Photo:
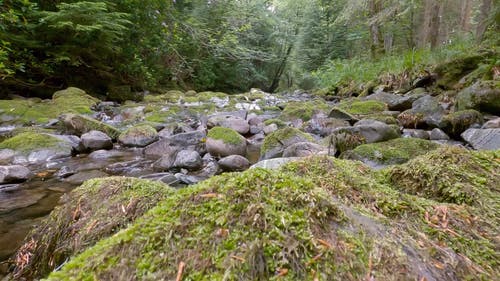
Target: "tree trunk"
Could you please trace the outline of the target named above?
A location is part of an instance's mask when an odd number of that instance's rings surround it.
[[[440,18],[439,20],[441,4],[436,0],[426,0],[425,2],[424,17],[424,22],[421,34],[422,34],[421,38],[422,42],[421,41],[421,46],[425,46],[430,43],[431,48],[435,48],[438,44],[439,40],[439,36]]]
[[[492,6],[492,0],[483,0],[482,3],[478,20],[478,25],[476,31],[476,38],[477,42],[481,42],[483,40],[484,34],[488,26],[488,17],[490,13]]]
[[[460,22],[461,30],[465,32],[470,32],[471,30],[471,26],[470,21],[472,6],[472,0],[463,0],[461,10],[461,20]]]
[[[370,31],[370,37],[371,41],[370,42],[370,46],[372,57],[378,57],[379,55],[384,53],[384,40],[380,28],[379,24],[374,18],[382,9],[382,1],[378,0],[370,0],[369,5],[369,15],[371,19],[369,27]]]

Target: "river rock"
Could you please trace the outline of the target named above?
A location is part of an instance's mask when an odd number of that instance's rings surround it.
[[[303,157],[320,154],[327,154],[327,148],[315,143],[309,142],[298,142],[300,143],[295,143],[289,146],[285,149],[283,153],[283,157]]]
[[[330,112],[328,116],[329,117],[331,118],[343,120],[348,122],[351,124],[355,123],[356,122],[360,120],[358,119],[352,115],[342,110],[337,108],[333,108]]]
[[[64,179],[64,181],[73,184],[78,185],[76,184],[81,184],[86,181],[90,179],[107,177],[109,175],[108,174],[99,170],[88,170],[86,171],[82,171],[68,177]]]
[[[89,132],[93,130],[97,130],[105,133],[113,139],[115,139],[120,135],[120,131],[112,126],[96,120],[92,118],[86,116],[75,114],[65,114],[61,116],[62,122],[66,131],[70,134],[74,134],[80,136],[85,133]]]
[[[498,114],[500,111],[500,82],[496,81],[479,81],[471,86],[459,92],[456,97],[456,106],[457,110],[473,109],[494,114]]]
[[[246,153],[247,142],[245,138],[235,131],[229,128],[219,127],[215,127],[209,130],[206,143],[208,152],[212,155],[218,157],[223,157],[233,155],[239,155],[244,156]]]
[[[461,134],[461,137],[475,149],[480,150],[493,150],[500,149],[500,129],[469,129]]]
[[[219,160],[218,163],[222,170],[229,172],[238,171],[243,171],[249,168],[251,164],[250,163],[247,158],[244,157],[239,155],[230,155]]]
[[[438,98],[426,95],[413,102],[411,109],[405,111],[398,115],[398,120],[401,125],[406,128],[437,127],[443,127],[442,120],[445,110],[440,106]]]
[[[82,135],[81,137],[82,143],[84,147],[91,151],[103,149],[109,149],[113,148],[113,146],[112,139],[106,134],[100,131],[96,131],[94,130],[89,132]]]
[[[126,146],[137,147],[144,147],[156,141],[159,137],[157,132],[154,128],[149,125],[138,125],[128,129],[119,136],[118,139],[119,142]]]
[[[450,138],[445,132],[438,128],[434,128],[430,133],[430,140],[449,140]]]
[[[30,177],[31,173],[29,169],[23,166],[17,165],[13,165],[11,166],[0,166],[0,184],[7,183],[23,181],[27,180]]]
[[[343,127],[347,127],[351,125],[347,120],[325,117],[316,116],[304,124],[303,130],[308,133],[314,134],[323,137],[327,136],[333,133],[336,128]]]
[[[500,117],[497,117],[497,118],[490,120],[487,122],[483,124],[482,129],[489,129],[500,128]]]
[[[426,139],[426,140],[430,139],[430,135],[429,132],[421,129],[404,129],[403,132],[402,136],[405,137],[417,138],[422,139]]]
[[[463,111],[454,112],[444,116],[443,119],[443,124],[442,128],[444,132],[453,137],[458,138],[462,132],[473,126],[480,127],[484,122],[482,114],[475,110],[461,110]]]
[[[19,153],[11,149],[1,149],[0,152],[0,165],[5,164],[11,163],[12,161]]]
[[[284,150],[288,147],[295,143],[304,142],[312,142],[313,138],[308,134],[294,128],[288,127],[279,130],[265,137],[263,144],[261,148],[261,152],[260,159],[262,160],[280,157],[282,157]]]
[[[177,153],[175,160],[173,164],[173,167],[178,168],[184,168],[190,170],[195,170],[201,168],[203,164],[202,158],[198,152],[189,150],[182,150]]]
[[[363,119],[355,124],[353,127],[349,127],[339,128],[334,131],[334,133],[343,132],[348,132],[362,135],[367,143],[372,143],[384,141],[400,137],[400,133],[395,126],[388,125],[385,123],[376,120],[368,119]]]
[[[242,118],[234,116],[228,115],[215,115],[217,116],[213,116],[208,119],[207,126],[210,128],[218,126],[219,127],[223,127],[232,129],[241,134],[246,134],[250,131],[250,126],[246,120]]]
[[[251,166],[250,168],[261,168],[265,169],[274,170],[281,168],[284,165],[290,162],[295,161],[302,159],[301,157],[288,157],[286,158],[276,158],[259,161],[259,162]]]
[[[371,95],[365,98],[367,100],[375,100],[383,102],[386,104],[389,110],[402,111],[409,109],[412,107],[412,103],[417,99],[417,97],[410,95],[400,96],[395,94],[383,92],[379,92]]]

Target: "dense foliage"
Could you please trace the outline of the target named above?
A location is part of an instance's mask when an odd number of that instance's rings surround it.
[[[357,57],[376,59],[386,54],[396,54],[410,50],[432,48],[469,38],[494,40],[499,27],[499,12],[497,0],[438,1],[434,0],[357,0],[353,1],[297,0],[256,0],[252,1],[226,0],[211,1],[203,0],[162,1],[156,0],[80,1],[40,0],[2,0],[0,4],[0,83],[3,93],[17,93],[42,95],[69,85],[78,86],[95,93],[104,93],[114,86],[129,85],[135,90],[179,87],[184,89],[238,91],[256,87],[269,91],[294,87],[307,88],[332,85],[323,81],[335,68],[335,61]]]

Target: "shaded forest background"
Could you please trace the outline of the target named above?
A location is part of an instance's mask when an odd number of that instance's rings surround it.
[[[56,90],[70,85],[82,88],[93,93],[103,94],[116,87],[126,86],[135,91],[173,88],[235,92],[255,87],[271,92],[295,88],[332,88],[357,78],[368,80],[385,68],[401,71],[411,69],[419,62],[430,63],[433,56],[448,52],[466,52],[485,41],[491,46],[498,46],[500,19],[499,0],[334,0],[178,0],[56,1],[0,0],[0,95],[15,94],[49,96]]]

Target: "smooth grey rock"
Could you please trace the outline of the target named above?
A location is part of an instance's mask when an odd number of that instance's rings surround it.
[[[260,168],[274,170],[281,168],[281,167],[290,162],[295,161],[302,159],[301,157],[289,157],[287,158],[278,158],[263,160],[251,166],[250,168]]]
[[[71,151],[71,147],[68,147],[68,149],[62,149],[58,150],[50,149],[45,149],[39,150],[32,152],[26,158],[29,164],[37,164],[48,161],[56,159],[64,158],[69,157],[72,155]]]
[[[138,177],[142,179],[147,179],[156,181],[160,181],[168,185],[174,185],[180,182],[179,181],[178,179],[174,174],[166,172],[167,173],[158,173],[145,175]]]
[[[0,152],[0,164],[11,164],[15,156],[19,155],[19,153],[13,150],[9,149],[1,149]]]
[[[461,137],[475,149],[480,150],[493,150],[500,149],[500,129],[469,129],[462,133]]]
[[[204,180],[204,178],[196,177],[198,176],[187,175],[180,173],[175,174],[175,176],[178,180],[185,184],[190,185],[195,184],[203,180]]]
[[[206,138],[206,133],[203,131],[193,131],[189,132],[177,134],[167,137],[164,140],[168,142],[169,145],[174,146],[180,147],[184,149],[193,150],[197,151],[202,155],[205,150],[205,146],[204,142]]]
[[[430,140],[449,140],[450,138],[445,132],[438,128],[435,128],[431,131],[430,136]]]
[[[342,110],[335,108],[333,109],[332,109],[328,116],[330,118],[338,119],[347,121],[351,124],[355,123],[356,122],[360,120],[358,119],[352,115]]]
[[[500,128],[500,117],[498,117],[489,121],[484,124],[483,123],[482,129],[491,129]]]
[[[327,148],[322,146],[321,145],[309,142],[300,142],[291,145],[285,149],[283,153],[283,157],[304,157],[314,155],[323,154],[327,154]]]
[[[129,128],[118,137],[118,141],[122,144],[126,146],[135,147],[144,147],[154,142],[159,138],[158,134],[154,128],[150,126],[146,125],[140,125],[142,126],[137,126]]]
[[[173,167],[178,168],[184,168],[190,170],[194,170],[198,169],[202,167],[203,163],[202,159],[199,153],[195,151],[186,150],[182,150],[177,153],[175,160],[173,164]]]
[[[279,129],[277,124],[271,123],[273,124],[270,124],[264,127],[263,130],[264,134],[267,135],[271,134],[273,132],[277,131]]]
[[[250,126],[246,120],[242,118],[229,115],[223,116],[218,115],[216,116],[210,117],[208,120],[207,126],[210,128],[217,126],[221,127],[230,128],[241,134],[246,134],[250,131]]]
[[[95,178],[107,177],[109,175],[108,174],[99,170],[89,170],[85,171],[82,171],[75,174],[63,180],[66,182],[73,184],[81,184],[87,180]]]
[[[238,155],[230,155],[219,160],[218,163],[222,170],[230,172],[235,171],[243,171],[249,168],[250,166],[250,162],[245,157]]]
[[[239,155],[243,156],[246,154],[247,142],[243,137],[241,143],[235,144],[225,143],[225,141],[208,138],[206,143],[207,151],[212,155],[218,157],[223,157],[233,155]]]
[[[314,134],[323,137],[327,136],[333,133],[334,130],[341,127],[346,127],[351,126],[349,122],[345,120],[325,117],[315,117],[310,120],[304,124],[303,130],[308,133]]]
[[[70,144],[74,151],[78,152],[82,152],[86,149],[85,148],[81,140],[78,136],[74,135],[63,135],[49,134],[49,135],[59,139]]]
[[[364,99],[368,100],[374,100],[382,102],[386,104],[387,104],[389,110],[402,111],[409,109],[412,107],[412,103],[416,100],[416,97],[412,96],[401,96],[389,93],[384,92],[381,92],[370,95]]]
[[[355,124],[353,127],[338,128],[334,130],[333,134],[345,133],[346,132],[352,134],[357,134],[361,135],[365,139],[366,143],[372,143],[385,141],[396,138],[400,137],[399,131],[393,126],[388,125],[382,122],[375,120],[367,119],[363,119]]]
[[[0,184],[7,183],[18,182],[27,180],[30,177],[31,173],[29,169],[23,166],[17,165],[13,165],[11,166],[0,166]]]
[[[426,131],[421,129],[404,129],[403,132],[402,136],[405,137],[417,138],[422,139],[426,139],[426,140],[430,139],[430,135],[429,132]]]
[[[94,151],[88,155],[88,158],[95,159],[106,159],[120,157],[121,157],[127,154],[122,151],[114,150],[98,150]]]
[[[92,151],[96,150],[105,149],[111,149],[113,146],[112,139],[106,134],[100,131],[92,130],[91,132],[85,133],[81,136],[81,140],[84,147]]]
[[[55,177],[56,176],[60,178],[66,178],[70,176],[75,174],[77,172],[71,168],[67,166],[63,166],[55,173]]]
[[[153,168],[158,171],[165,171],[171,169],[174,165],[178,150],[174,150],[169,153],[166,153],[161,156],[157,161],[153,163]]]
[[[443,118],[445,111],[439,103],[439,99],[430,95],[426,95],[413,102],[411,109],[405,111],[398,115],[398,119],[401,125],[406,128],[414,128],[429,127],[433,128],[437,127],[439,128],[444,127]]]

